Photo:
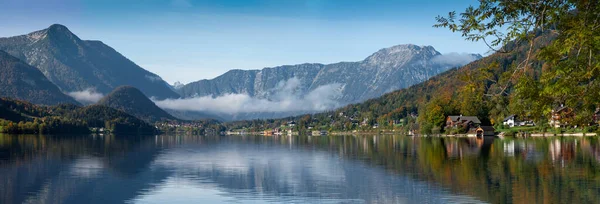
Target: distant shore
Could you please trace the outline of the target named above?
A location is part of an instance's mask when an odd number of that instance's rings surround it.
[[[327,135],[335,136],[356,135],[399,135],[421,137],[466,137],[464,138],[473,137],[477,136],[473,134],[445,134],[423,135],[411,135],[404,133],[392,131],[351,131],[349,132],[328,132]],[[549,133],[551,132],[543,133],[535,133],[517,134],[513,136],[504,136],[504,131],[499,133],[492,136],[484,136],[487,137],[511,137],[516,138],[539,137],[586,137],[597,136],[597,133]],[[226,132],[225,135],[263,135],[262,132],[245,132],[243,133],[239,132]],[[287,136],[287,134],[277,134],[275,135],[265,135],[266,136]],[[294,132],[293,136],[297,136],[298,132]],[[315,136],[322,136],[320,135],[312,135]]]

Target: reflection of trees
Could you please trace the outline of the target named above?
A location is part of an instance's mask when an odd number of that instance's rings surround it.
[[[271,137],[236,136],[232,137],[167,136],[130,138],[108,137],[90,137],[10,136],[0,135],[0,196],[8,203],[20,203],[24,201],[48,200],[57,202],[110,203],[126,201],[163,182],[177,171],[183,169],[189,174],[199,177],[210,178],[224,190],[233,194],[248,189],[261,189],[261,193],[278,196],[294,192],[327,191],[322,185],[315,185],[321,180],[336,183],[334,178],[324,179],[305,169],[292,170],[299,180],[288,180],[288,173],[268,165],[264,168],[252,167],[240,174],[233,174],[215,170],[189,171],[193,168],[177,168],[167,165],[156,167],[157,159],[172,149],[182,148],[198,149],[219,148],[218,144],[260,145],[261,149],[286,149],[313,151],[364,163],[442,187],[454,193],[470,195],[485,201],[522,203],[531,201],[584,203],[597,202],[600,198],[600,143],[597,138],[545,138],[510,140],[463,138],[425,138],[393,136]],[[382,182],[388,185],[416,185],[402,176],[393,179],[368,171],[356,172],[343,172],[344,180],[348,186],[345,196],[367,196],[364,192],[380,192],[388,198],[393,198],[399,192],[411,190],[400,186],[390,189],[378,187]],[[65,179],[80,157],[90,158],[101,165],[102,170],[86,178],[76,179]],[[365,180],[377,184],[368,186]],[[32,197],[29,192],[40,192]]]
[[[313,199],[328,199],[332,202],[341,202],[355,199],[369,203],[379,202],[384,203],[415,203],[419,202],[438,203],[451,199],[464,202],[475,202],[467,196],[451,196],[447,193],[437,188],[430,188],[424,183],[408,177],[391,175],[377,168],[368,167],[361,162],[352,160],[338,159],[337,151],[350,151],[360,155],[365,152],[356,152],[366,143],[373,152],[387,147],[377,147],[377,137],[357,138],[343,138],[338,142],[337,138],[331,137],[315,137],[299,139],[295,137],[244,137],[219,137],[222,143],[191,146],[187,148],[178,148],[167,151],[155,160],[153,169],[168,169],[179,176],[198,185],[203,185],[202,180],[209,180],[211,185],[216,183],[216,187],[210,187],[238,200],[251,200],[254,196],[282,202],[292,202],[305,203]],[[360,146],[360,148],[344,148],[344,145]],[[318,147],[310,141],[318,141]],[[428,191],[428,195],[423,195],[423,191]],[[360,159],[369,159],[365,157]]]
[[[134,196],[135,192],[148,187],[153,181],[157,182],[167,177],[154,174],[145,176],[153,179],[143,178],[144,175],[131,175],[147,167],[160,150],[154,147],[154,137],[134,137],[122,138],[113,136],[95,137],[91,139],[87,136],[62,136],[58,137],[48,136],[28,135],[16,136],[0,135],[0,189],[2,189],[2,200],[8,203],[21,203],[28,200],[32,202],[44,201],[60,203],[64,202],[87,203],[110,203],[121,202]],[[99,178],[93,177],[89,178],[65,179],[72,176],[73,166],[81,156],[98,160],[105,167],[100,167],[99,174],[107,170],[124,176],[114,178],[108,177]],[[102,198],[91,198],[88,193],[81,192],[93,192],[107,196]],[[40,192],[33,196],[31,192]]]
[[[328,137],[307,139],[300,137],[293,142],[299,146],[316,147],[336,152],[345,157],[362,160],[370,164],[380,166],[405,175],[411,175],[416,179],[432,182],[442,186],[456,193],[462,193],[493,202],[510,202],[521,203],[534,200],[539,201],[564,203],[568,202],[579,203],[597,202],[600,198],[600,170],[598,163],[600,156],[600,145],[596,138],[542,138],[522,140],[498,140],[491,139],[479,140],[468,138],[417,138],[397,136],[376,136],[376,140],[369,137]],[[508,150],[503,148],[513,148]]]

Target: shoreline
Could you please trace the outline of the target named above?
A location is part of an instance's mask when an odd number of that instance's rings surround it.
[[[398,135],[418,137],[465,137],[463,138],[478,137],[473,134],[446,134],[424,135],[413,135],[404,133],[389,131],[374,132],[372,131],[364,132],[360,132],[330,132],[325,135],[312,135],[308,134],[307,136],[336,136],[359,135]],[[483,136],[486,137],[495,137],[502,138],[507,137],[518,138],[541,137],[590,137],[597,136],[597,133],[552,133],[548,132],[544,133],[537,133],[519,134],[512,136],[504,136],[504,132],[501,132],[492,136]],[[291,135],[285,134],[265,135],[260,132],[243,132],[245,133],[237,132],[227,132],[223,135],[251,135],[274,136],[298,136],[298,132],[295,132]]]

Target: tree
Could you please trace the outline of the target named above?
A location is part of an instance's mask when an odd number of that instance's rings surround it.
[[[527,53],[525,58],[521,62],[510,68],[511,79],[499,84],[500,89],[496,90],[495,95],[504,95],[511,86],[515,85],[515,90],[511,97],[511,104],[516,110],[541,122],[550,115],[552,107],[562,104],[569,106],[578,113],[573,122],[577,125],[585,125],[589,124],[591,112],[598,106],[600,97],[600,83],[596,79],[600,77],[600,64],[598,58],[600,51],[600,2],[591,0],[556,0],[552,1],[534,0],[516,0],[512,1],[494,0],[480,0],[478,7],[469,6],[457,19],[456,11],[450,12],[447,17],[436,17],[438,23],[433,27],[445,27],[454,32],[460,32],[466,40],[477,41],[483,41],[493,50],[500,52],[511,52],[519,49],[526,45]],[[543,48],[535,44],[537,36],[544,33],[551,33],[555,38],[549,45]],[[534,69],[543,65],[540,73]]]
[[[445,119],[445,115],[439,99],[435,98],[430,101],[427,105],[423,107],[423,109],[419,111],[420,113],[418,120],[421,128],[421,132],[424,134],[428,134],[435,133],[431,130],[438,130],[437,134],[441,132],[441,128],[444,123]]]

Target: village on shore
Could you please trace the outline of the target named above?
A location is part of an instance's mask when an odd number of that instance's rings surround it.
[[[334,131],[324,127],[316,128],[308,125],[302,135],[315,136],[338,135],[383,135],[387,134],[394,135],[423,136],[460,137],[541,137],[564,136],[596,136],[597,133],[590,131],[578,131],[578,127],[569,125],[569,121],[576,115],[571,108],[562,105],[552,110],[549,118],[546,131],[541,131],[535,122],[524,117],[520,117],[514,114],[507,117],[499,124],[493,126],[487,125],[483,125],[480,119],[476,116],[451,115],[446,117],[444,127],[445,133],[427,135],[419,134],[419,129],[418,124],[414,123],[403,129],[392,129],[380,128],[378,122],[369,127],[366,119],[359,124],[355,119],[351,119],[353,124],[364,128],[350,131]],[[276,128],[259,131],[233,130],[224,131],[223,134],[228,135],[252,135],[275,136],[287,135],[288,136],[296,136],[301,134],[298,130],[296,121],[292,120]],[[600,123],[600,108],[595,111],[589,126],[598,126]],[[399,124],[403,121],[390,121],[390,123]],[[411,114],[411,117],[416,119],[416,114]]]

